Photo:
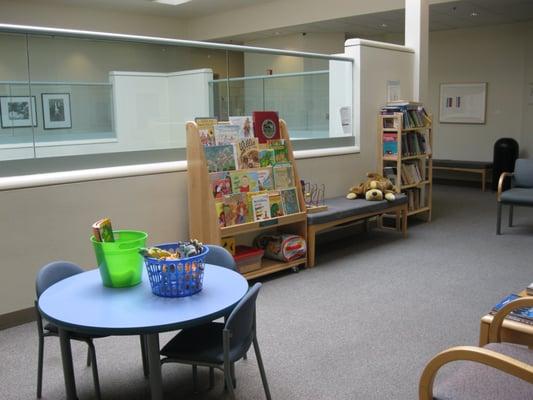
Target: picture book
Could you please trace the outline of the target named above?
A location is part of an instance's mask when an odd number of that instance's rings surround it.
[[[288,163],[289,161],[288,151],[285,140],[281,139],[277,140],[273,140],[268,142],[269,146],[273,149],[274,153],[274,163],[277,164]]]
[[[222,201],[217,201],[215,202],[215,206],[218,224],[221,228],[226,226],[226,219],[225,215],[223,199],[220,200]]]
[[[279,117],[277,112],[273,111],[253,111],[253,122],[254,136],[258,138],[259,143],[265,143],[269,140],[280,139],[281,137],[280,129],[279,124]]]
[[[280,190],[280,194],[282,199],[283,209],[284,215],[294,214],[300,212],[299,203],[296,188],[292,188]]]
[[[236,143],[239,139],[239,128],[237,125],[225,124],[221,124],[219,123],[214,126],[215,143],[218,145],[229,144]]]
[[[266,190],[270,190],[274,189],[274,184],[272,176],[272,168],[265,168],[263,169],[259,169],[255,172],[257,172],[258,182],[258,190],[261,191]]]
[[[224,238],[221,238],[221,247],[225,248],[227,250],[233,255],[235,255],[235,249],[236,247],[235,242],[235,238],[233,237],[228,237]]]
[[[216,118],[207,118],[201,117],[203,118],[195,118],[195,122],[197,123],[199,131],[200,140],[203,145],[215,145],[214,127],[218,121]]]
[[[229,172],[214,172],[209,174],[211,185],[213,195],[215,199],[222,199],[224,195],[232,194],[231,178]]]
[[[531,325],[533,325],[533,307],[522,307],[514,310],[509,313],[505,318]],[[506,305],[511,302],[521,297],[515,294],[510,294],[503,299],[497,304],[493,308],[490,314],[494,314]]]
[[[230,195],[224,196],[224,210],[225,220],[226,226],[230,226],[240,224],[247,222],[248,218],[248,206],[246,194],[242,193],[235,193]]]
[[[269,197],[270,213],[272,218],[274,218],[279,217],[284,215],[283,209],[283,205],[281,196],[280,192],[275,191],[273,192],[269,192]]]
[[[520,298],[521,297],[515,294],[510,294],[504,298],[492,308],[492,312],[495,313],[498,311],[507,304],[516,299]]]
[[[275,163],[275,154],[273,149],[269,148],[267,149],[260,149],[259,152],[259,161],[260,167],[264,167],[273,166]]]
[[[208,172],[212,172],[231,171],[236,169],[236,159],[235,148],[233,144],[204,146],[204,150],[208,168]]]
[[[256,192],[259,190],[258,183],[258,177],[257,172],[253,171],[236,171],[230,173],[232,188],[232,192],[237,193]]]
[[[267,192],[262,194],[258,194],[251,197],[253,213],[253,220],[258,221],[272,218],[271,217],[269,203],[269,196]]]
[[[256,168],[260,166],[259,159],[259,148],[257,138],[251,137],[252,138],[241,139],[236,143],[237,153],[238,167],[239,169]]]
[[[104,218],[95,222],[92,226],[92,231],[96,241],[103,242],[113,242],[115,241],[112,227],[111,222],[109,218]]]
[[[247,138],[254,137],[253,132],[253,120],[252,116],[230,116],[229,119],[230,124],[239,126],[239,138]]]
[[[277,165],[273,167],[274,185],[275,189],[284,189],[295,186],[293,175],[292,166],[289,164],[284,164],[282,165]]]

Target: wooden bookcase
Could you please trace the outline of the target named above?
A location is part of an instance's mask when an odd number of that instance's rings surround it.
[[[391,167],[397,169],[394,175],[395,179],[395,189],[397,193],[403,192],[410,196],[408,192],[418,193],[419,201],[413,201],[416,205],[410,205],[408,213],[409,216],[414,215],[425,214],[427,221],[431,221],[432,209],[432,153],[404,154],[402,146],[405,142],[401,139],[407,135],[424,135],[426,141],[429,141],[430,150],[433,150],[433,141],[431,116],[425,118],[423,127],[404,128],[403,113],[398,112],[390,115],[379,115],[378,120],[378,168],[385,177],[385,167]],[[408,164],[415,164],[418,168],[422,179],[418,182],[409,184],[402,181],[402,168]],[[388,133],[396,135],[397,154],[384,154],[384,135]],[[411,195],[415,198],[416,194]]]
[[[211,189],[209,176],[203,146],[200,140],[197,123],[191,122],[186,123],[187,139],[189,232],[190,238],[195,238],[205,243],[220,245],[223,238],[234,237],[237,244],[249,244],[255,236],[266,231],[275,231],[299,235],[307,241],[307,215],[299,177],[294,159],[292,147],[285,122],[280,119],[280,128],[282,139],[286,140],[288,150],[289,160],[292,165],[299,204],[301,212],[257,222],[251,222],[225,227],[219,227],[215,207],[215,201]],[[263,258],[261,269],[242,274],[248,279],[252,279],[286,269],[298,267],[307,263],[307,257],[288,262],[284,262]]]

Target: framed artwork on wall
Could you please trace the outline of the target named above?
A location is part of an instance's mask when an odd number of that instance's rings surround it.
[[[486,106],[486,98],[487,82],[481,83],[470,83],[454,84],[452,83],[440,85],[440,105],[439,122],[444,123],[481,124],[485,124]]]
[[[36,102],[36,96],[0,96],[0,111],[1,117],[0,122],[2,128],[37,127]]]
[[[66,129],[72,127],[70,100],[70,93],[42,93],[42,99],[43,113],[44,129]]]

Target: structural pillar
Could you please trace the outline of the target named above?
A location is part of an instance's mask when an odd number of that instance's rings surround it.
[[[413,100],[427,103],[428,85],[428,52],[429,30],[429,9],[428,0],[405,0],[405,46],[414,50],[415,54],[413,69]]]

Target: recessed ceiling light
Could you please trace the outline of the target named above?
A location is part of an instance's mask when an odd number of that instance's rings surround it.
[[[479,13],[474,11],[475,12],[471,12],[470,16],[472,17],[476,17],[479,16]]]
[[[383,23],[379,25],[384,28],[388,27],[389,26],[385,23]]]
[[[153,2],[170,5],[178,5],[186,3],[192,1],[190,0],[152,0]]]

